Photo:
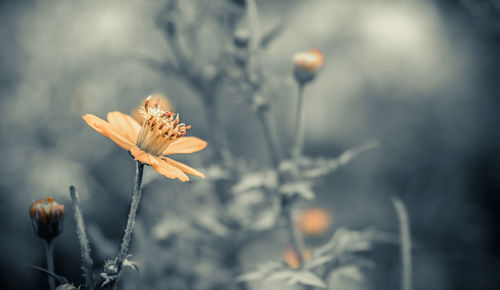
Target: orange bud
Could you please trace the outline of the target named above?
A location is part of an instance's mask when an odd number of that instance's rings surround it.
[[[303,211],[299,221],[299,227],[302,232],[307,235],[321,235],[327,231],[331,224],[331,215],[326,210],[319,208],[311,208]]]
[[[310,49],[312,50],[297,53],[293,56],[294,72],[295,79],[299,82],[303,84],[313,80],[315,76],[317,71],[323,66],[324,62],[324,58],[323,54],[320,50],[316,49]]]
[[[46,200],[40,200],[33,203],[30,208],[30,214],[32,221],[33,227],[36,235],[43,239],[49,241],[53,238],[57,236],[61,233],[63,229],[63,225],[62,220],[64,213],[64,205],[59,204],[51,197],[47,197]]]

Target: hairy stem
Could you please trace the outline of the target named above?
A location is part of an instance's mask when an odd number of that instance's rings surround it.
[[[92,269],[93,263],[92,259],[90,255],[90,250],[89,243],[86,232],[85,227],[82,211],[79,204],[79,197],[74,186],[70,186],[70,194],[73,202],[74,212],[74,216],[76,224],[77,235],[79,240],[81,252],[82,263],[82,267],[86,281],[85,284],[87,290],[93,290],[94,286],[92,274]]]
[[[400,235],[401,251],[402,275],[401,286],[401,290],[411,290],[412,279],[411,242],[410,226],[409,221],[408,214],[406,208],[400,198],[396,197],[393,197],[392,201],[397,213],[399,224]]]
[[[302,83],[298,83],[298,95],[296,112],[295,117],[295,136],[294,145],[292,151],[292,157],[297,158],[301,156],[303,149],[305,133],[304,131],[303,108],[304,93],[304,89],[305,85]]]
[[[127,257],[131,240],[135,225],[136,220],[136,216],[140,201],[141,195],[143,172],[144,168],[144,164],[138,161],[137,160],[136,167],[136,173],[134,190],[127,223],[125,231],[119,251],[115,259],[114,265],[118,275],[122,268],[124,262]]]
[[[46,240],[44,244],[45,244],[46,256],[46,260],[47,268],[48,272],[53,273],[54,273],[54,268],[53,249],[53,242],[51,241]],[[51,290],[55,290],[55,280],[53,276],[52,275],[48,275],[48,279],[49,289]]]

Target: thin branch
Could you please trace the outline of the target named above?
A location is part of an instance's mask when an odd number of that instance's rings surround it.
[[[30,265],[29,268],[39,271],[49,276],[51,276],[58,280],[59,283],[62,284],[68,283],[68,280],[64,277],[58,275],[52,272],[50,272],[43,268],[36,266],[34,266]]]
[[[406,208],[400,198],[396,197],[392,197],[392,201],[397,213],[399,224],[400,235],[401,249],[401,253],[402,271],[401,290],[411,290],[412,280],[412,268],[411,245],[411,240],[410,227],[408,215]]]
[[[90,248],[88,240],[84,221],[82,211],[79,204],[79,197],[74,186],[70,186],[70,193],[73,203],[74,212],[74,216],[76,224],[77,235],[79,240],[81,253],[82,264],[82,268],[84,272],[84,276],[86,280],[86,289],[93,290],[94,288],[93,277],[92,275],[93,271],[92,267],[93,263],[92,259],[90,255]]]

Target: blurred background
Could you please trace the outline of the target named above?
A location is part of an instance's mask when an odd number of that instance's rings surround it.
[[[263,67],[270,79],[266,91],[282,146],[292,143],[296,90],[292,75],[292,56],[296,52],[318,47],[325,55],[325,67],[305,90],[306,155],[334,157],[346,149],[370,139],[379,139],[381,146],[362,155],[315,185],[317,199],[300,204],[302,209],[320,207],[330,214],[331,224],[327,234],[342,226],[357,229],[371,226],[397,234],[398,222],[389,198],[399,195],[408,209],[413,241],[414,289],[496,289],[500,283],[500,253],[498,249],[498,220],[500,159],[499,98],[500,53],[500,1],[445,0],[421,1],[257,0],[262,31],[280,25],[282,31],[263,53]],[[210,140],[213,131],[206,118],[206,106],[192,87],[178,76],[153,69],[144,60],[164,61],[173,57],[160,24],[166,1],[29,1],[2,1],[0,5],[0,115],[1,133],[0,218],[0,285],[0,289],[46,289],[46,276],[27,267],[44,265],[43,244],[33,233],[28,208],[32,202],[49,196],[66,205],[65,230],[55,242],[56,272],[77,284],[82,283],[79,250],[68,187],[74,184],[80,194],[82,208],[89,227],[96,269],[116,252],[125,224],[134,177],[134,162],[126,152],[84,124],[81,116],[88,112],[104,118],[106,113],[117,110],[128,114],[149,94],[165,93],[183,120],[192,125],[191,135]],[[206,270],[215,264],[189,247],[174,253],[161,249],[167,245],[143,237],[163,235],[160,226],[165,219],[180,226],[184,214],[212,207],[213,188],[197,178],[188,185],[158,177],[151,168],[146,168],[144,195],[132,256],[142,264],[159,255],[174,264],[191,259]],[[238,93],[224,92],[217,98],[219,129],[226,133],[228,150],[255,169],[270,167],[264,135],[250,107]],[[195,59],[202,68],[232,50],[224,29],[225,15],[244,14],[245,0],[181,1],[182,18],[199,34]],[[396,245],[381,245],[369,255],[376,264],[361,281],[343,281],[336,289],[398,289],[400,268]],[[265,260],[281,260],[287,241],[284,233],[257,240],[241,250],[240,264],[246,270]],[[165,270],[173,276],[165,281],[173,289],[222,289],[220,285],[183,285],[192,276],[175,276],[177,265]],[[205,151],[177,158],[196,168],[209,168],[210,143]],[[132,279],[162,277],[167,274],[144,271],[130,274]],[[250,288],[288,289],[288,285],[255,283]],[[229,273],[210,273],[211,279],[231,279]],[[326,236],[305,240],[313,246]],[[196,244],[219,245],[196,239]],[[136,289],[161,289],[135,285]]]

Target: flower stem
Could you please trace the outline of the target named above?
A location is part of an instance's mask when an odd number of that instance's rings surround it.
[[[282,211],[285,217],[287,229],[289,236],[290,241],[294,251],[297,255],[299,262],[300,267],[302,268],[304,259],[303,254],[302,242],[299,240],[299,236],[293,220],[291,209],[292,202],[288,196],[282,196]]]
[[[144,168],[144,164],[138,161],[137,160],[136,167],[136,173],[134,190],[127,223],[125,231],[119,251],[115,259],[114,265],[118,275],[122,268],[123,264],[127,257],[130,244],[135,225],[137,211],[138,209],[141,196],[142,188],[142,181]]]
[[[82,267],[84,274],[86,280],[85,289],[91,290],[95,289],[94,288],[92,273],[92,268],[93,262],[90,253],[89,241],[88,240],[85,228],[85,225],[82,212],[79,203],[79,197],[74,186],[70,186],[70,193],[73,203],[74,210],[74,214],[77,230],[77,234],[79,241],[81,250],[82,262]]]
[[[411,241],[409,220],[406,208],[400,198],[396,197],[393,197],[392,201],[397,213],[398,217],[400,234],[401,252],[401,259],[403,272],[402,276],[401,285],[401,290],[411,290],[412,278],[412,272],[411,249]]]
[[[259,93],[261,87],[262,75],[261,51],[258,44],[261,40],[260,27],[258,12],[255,0],[249,0],[247,3],[247,12],[251,33],[251,49],[252,53],[250,55],[256,58],[256,65],[250,65],[247,74],[247,79],[254,89],[253,96],[254,104],[257,104],[256,113],[258,118],[262,125],[274,168],[278,173],[279,184],[286,182],[286,178],[280,171],[280,164],[282,160],[278,137],[271,121],[270,109],[269,104],[263,100]],[[285,218],[291,244],[299,258],[300,265],[303,266],[303,255],[301,246],[303,243],[299,242],[299,237],[296,231],[291,213],[291,209],[294,199],[288,196],[281,195],[281,211]],[[303,95],[301,91],[300,95]]]
[[[266,142],[268,146],[271,159],[273,166],[276,170],[279,170],[279,165],[281,161],[281,155],[279,147],[278,138],[276,132],[273,128],[268,109],[265,109],[257,111],[259,122],[260,120],[264,133]]]
[[[297,158],[301,156],[303,149],[304,140],[305,134],[304,130],[303,111],[304,90],[305,86],[304,83],[298,82],[298,95],[296,112],[295,119],[295,137],[294,146],[292,150],[292,157]]]
[[[47,268],[48,272],[53,273],[54,273],[54,268],[53,249],[53,245],[52,241],[50,241],[46,240],[44,244],[45,244],[46,254],[46,258]],[[49,288],[51,290],[55,290],[55,280],[53,276],[49,275],[48,274],[48,278]]]

